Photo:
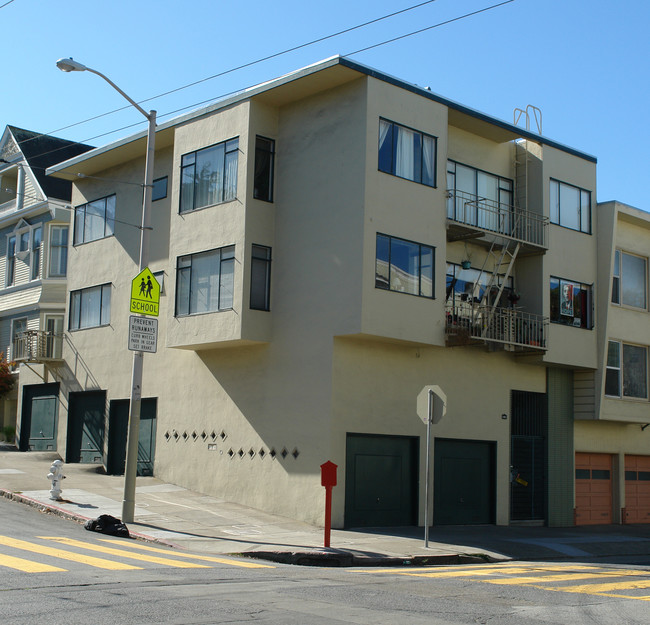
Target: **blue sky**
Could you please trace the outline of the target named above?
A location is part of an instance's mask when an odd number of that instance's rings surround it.
[[[201,84],[146,102],[142,107],[156,109],[162,121],[223,96],[337,54],[348,55],[369,46],[497,4],[500,0],[437,0],[391,18],[209,80],[211,76],[418,4],[418,0],[330,0],[326,3],[291,0],[262,1],[156,0],[68,0],[64,3],[39,0],[0,0],[3,48],[2,95],[0,99],[0,126],[9,124],[99,146],[145,127],[144,118],[132,108],[78,124],[124,106],[123,99],[98,77],[87,73],[64,74],[55,67],[56,59],[69,56],[106,74],[138,102],[197,81]],[[598,157],[598,201],[615,199],[649,211],[650,203],[644,191],[648,166],[650,83],[650,2],[646,0],[513,0],[502,6],[350,56],[355,60],[500,119],[512,122],[513,110],[531,104],[541,109],[544,136]]]

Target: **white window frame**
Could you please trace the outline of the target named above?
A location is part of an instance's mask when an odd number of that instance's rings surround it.
[[[67,265],[70,230],[69,225],[63,224],[54,224],[50,226],[49,239],[48,273],[48,277],[53,278],[59,278],[66,277],[67,273]],[[64,230],[68,231],[65,237],[65,243],[54,245],[54,232],[61,232]],[[65,264],[65,270],[62,272],[54,272],[52,268],[56,265],[60,267],[62,263]],[[58,250],[58,258],[56,263],[53,262],[54,252]],[[65,263],[60,262],[65,259]]]
[[[29,283],[41,279],[41,267],[43,244],[43,223],[38,223],[33,225],[25,225],[8,234],[7,239],[7,262],[6,285],[7,287],[16,285],[16,258],[29,265]],[[35,233],[40,230],[40,241],[37,247],[35,247]],[[11,243],[13,238],[13,255],[10,255]]]
[[[614,304],[639,310],[648,310],[648,258],[641,255],[625,251],[617,248],[615,251],[614,265],[612,279],[612,289],[611,302]],[[628,301],[624,301],[625,286],[624,257],[635,258],[643,261],[644,266],[643,285],[643,302],[641,306],[635,304]]]
[[[605,396],[609,398],[614,398],[641,401],[648,401],[648,346],[630,343],[613,339],[608,340],[608,341],[608,349],[606,363],[606,379],[609,373],[616,372],[617,378],[617,386],[618,394],[607,394],[607,378],[605,381]],[[625,347],[641,349],[645,351],[645,379],[644,381],[645,395],[632,395],[625,392],[626,382],[625,351]],[[616,363],[612,361],[610,352],[612,345],[618,345],[618,359]]]
[[[18,317],[11,320],[11,360],[15,360],[20,355],[15,353],[15,343],[18,333],[25,332],[28,330],[28,319],[25,315],[25,317]],[[17,322],[24,322],[24,329],[18,330],[16,329]]]

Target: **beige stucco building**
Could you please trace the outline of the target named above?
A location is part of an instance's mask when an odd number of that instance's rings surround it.
[[[416,398],[425,385],[438,384],[447,396],[447,415],[433,427],[430,517],[434,524],[531,523],[574,524],[574,416],[581,407],[573,386],[580,376],[596,382],[603,344],[595,298],[600,268],[595,158],[518,126],[501,121],[338,56],[248,90],[216,104],[158,126],[149,267],[161,284],[157,353],[145,353],[141,437],[142,471],[179,485],[308,522],[322,523],[324,502],[319,466],[329,460],[339,466],[332,511],[334,527],[415,525],[424,522],[426,427],[416,411]],[[43,380],[59,385],[58,448],[65,460],[103,463],[109,472],[122,472],[133,354],[128,349],[130,285],[137,273],[145,136],[140,133],[52,167],[48,173],[74,182],[75,230],[69,254],[69,302],[63,358],[58,364],[30,364]],[[578,427],[577,435],[587,451],[589,432]]]

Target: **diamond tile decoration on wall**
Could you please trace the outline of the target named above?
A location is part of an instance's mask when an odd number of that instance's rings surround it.
[[[289,453],[286,448],[283,448],[281,454],[284,460],[288,454]]]
[[[299,452],[297,448],[294,448],[293,452],[292,450],[292,456],[295,458],[293,459],[297,459],[299,455]]]
[[[214,440],[217,438],[217,435],[215,431],[213,430],[210,435],[211,439]]]
[[[260,448],[258,455],[263,459],[266,454],[264,448]]]
[[[269,453],[270,456],[274,459],[276,456],[276,452],[274,448],[272,448]]]

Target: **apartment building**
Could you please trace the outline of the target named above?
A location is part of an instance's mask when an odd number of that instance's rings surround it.
[[[648,354],[650,342],[650,315],[648,307],[648,256],[650,252],[650,214],[619,202],[607,202],[598,205],[599,230],[598,234],[600,286],[597,299],[599,366],[595,372],[582,371],[575,377],[576,523],[581,524],[614,523],[650,523],[650,407],[648,389]]]
[[[333,57],[158,126],[149,267],[161,284],[157,353],[145,354],[139,471],[195,490],[312,523],[323,521],[324,495],[319,466],[329,460],[338,465],[338,484],[333,493],[333,527],[417,525],[424,521],[426,429],[416,411],[416,398],[425,385],[436,384],[447,394],[447,416],[434,426],[431,516],[434,524],[525,523],[574,524],[574,375],[597,371],[600,345],[594,298],[597,272],[596,158],[517,125],[501,121],[345,58]],[[100,462],[113,474],[123,471],[132,353],[127,349],[131,282],[137,276],[145,135],[140,133],[52,166],[48,173],[73,184],[74,230],[69,251],[68,306],[62,363],[40,365],[58,385],[57,447],[67,462]],[[22,393],[23,428],[29,398]]]
[[[51,165],[89,150],[88,146],[7,125],[0,140],[0,350],[7,360],[14,363],[14,376],[19,377],[22,364],[33,356],[48,362],[61,359],[66,295],[67,250],[70,215],[71,182],[46,176],[45,169]],[[34,436],[28,434],[33,448],[46,449],[52,447],[54,430],[41,432],[40,410],[54,411],[57,401],[50,395],[50,400],[39,399],[34,402]],[[0,402],[0,425],[13,427],[16,423],[17,383],[13,391]],[[52,419],[48,418],[44,421],[51,425]]]

